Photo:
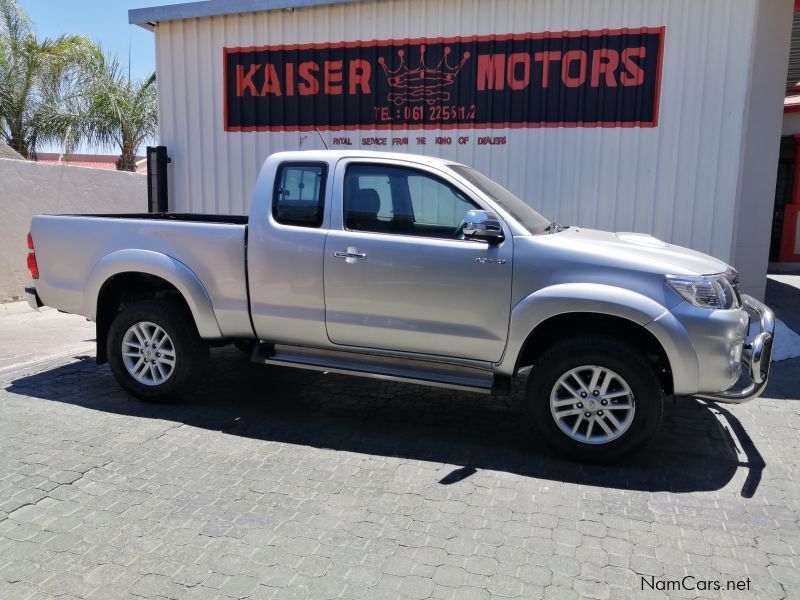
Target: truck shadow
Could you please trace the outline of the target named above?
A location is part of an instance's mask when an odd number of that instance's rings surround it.
[[[765,301],[770,308],[775,312],[777,318],[781,319],[785,324],[796,332],[800,332],[800,310],[797,309],[800,304],[800,288],[771,278],[767,278],[765,296]]]
[[[750,470],[741,495],[751,497],[757,488],[765,462],[743,427],[729,411],[691,400],[667,407],[663,428],[645,451],[629,461],[611,466],[579,464],[560,459],[528,429],[524,415],[524,380],[507,396],[488,396],[300,370],[252,365],[229,348],[212,351],[212,376],[206,377],[192,397],[175,404],[146,404],[129,397],[117,385],[107,366],[97,366],[91,356],[44,372],[17,378],[6,389],[12,393],[121,415],[162,419],[254,439],[367,454],[400,457],[453,465],[453,471],[438,481],[443,485],[457,483],[479,470],[501,471],[529,477],[629,490],[685,492],[715,490],[725,487],[740,466]],[[721,409],[728,426],[718,418]]]

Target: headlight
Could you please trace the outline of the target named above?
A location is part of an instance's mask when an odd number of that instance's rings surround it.
[[[682,297],[694,306],[715,309],[728,309],[733,307],[737,304],[736,294],[731,284],[724,275],[698,276],[684,276],[666,275],[666,283]]]

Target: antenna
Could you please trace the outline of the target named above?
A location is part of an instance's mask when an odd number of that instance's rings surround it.
[[[318,128],[315,128],[315,129],[319,136],[326,150],[328,150],[328,148],[327,144],[324,139],[321,133]]]

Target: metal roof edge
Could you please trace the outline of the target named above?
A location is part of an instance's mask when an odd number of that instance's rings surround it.
[[[129,23],[151,30],[160,22],[233,14],[297,8],[353,2],[357,0],[204,0],[181,4],[177,4],[131,9],[127,12]]]

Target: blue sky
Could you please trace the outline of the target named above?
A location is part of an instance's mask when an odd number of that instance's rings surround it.
[[[19,0],[22,6],[32,19],[39,36],[55,37],[65,33],[76,33],[83,34],[100,43],[104,50],[117,55],[122,64],[127,64],[129,45],[131,49],[131,74],[133,78],[145,78],[155,69],[153,32],[128,24],[128,9],[157,5],[182,3],[189,0]]]
[[[191,0],[18,0],[30,17],[39,37],[55,37],[67,33],[83,34],[100,44],[105,52],[117,55],[121,64],[127,65],[130,47],[131,78],[144,79],[155,70],[154,34],[140,27],[128,24],[128,9],[148,6],[183,3]],[[87,147],[82,144],[76,152],[117,154],[116,148]],[[59,146],[46,144],[39,149],[45,152],[59,150]],[[144,144],[137,153],[144,154]]]

